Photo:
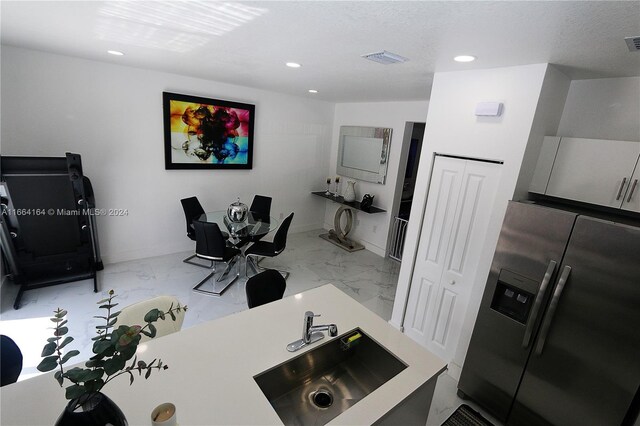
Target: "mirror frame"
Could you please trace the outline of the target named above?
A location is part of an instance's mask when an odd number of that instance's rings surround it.
[[[389,151],[392,133],[392,128],[353,126],[341,126],[340,131],[336,170],[337,174],[343,176],[380,184],[385,184],[386,179]],[[344,142],[345,136],[353,136],[357,137],[382,139],[382,148],[380,154],[380,158],[379,169],[377,173],[359,169],[348,167],[342,165],[343,160]]]

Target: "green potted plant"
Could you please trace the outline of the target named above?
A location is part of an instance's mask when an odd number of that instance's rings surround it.
[[[127,425],[126,419],[121,411],[101,390],[108,383],[117,377],[127,375],[132,385],[136,373],[141,376],[144,372],[145,379],[149,378],[153,370],[163,370],[169,368],[159,359],[155,359],[148,363],[137,359],[136,351],[142,335],[152,338],[156,336],[156,328],[153,323],[170,317],[175,322],[177,313],[187,310],[187,306],[172,306],[165,312],[158,309],[151,309],[144,317],[145,325],[132,325],[116,324],[120,311],[113,311],[119,303],[114,303],[115,293],[111,290],[108,297],[97,302],[100,308],[105,310],[105,314],[93,317],[103,320],[103,324],[96,326],[97,336],[93,338],[92,357],[81,367],[65,369],[64,365],[80,352],[76,350],[62,350],[75,339],[67,335],[68,331],[66,316],[68,311],[58,308],[51,319],[54,324],[52,337],[48,338],[42,352],[43,359],[37,367],[38,371],[47,372],[57,368],[54,377],[62,387],[65,381],[72,383],[66,387],[65,397],[70,401],[55,425],[103,425],[109,423],[115,425]]]

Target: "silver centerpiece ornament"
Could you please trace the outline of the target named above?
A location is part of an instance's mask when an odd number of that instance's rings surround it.
[[[248,211],[247,205],[241,202],[239,196],[237,201],[229,205],[227,212],[228,218],[233,222],[238,223],[242,222],[246,219]]]

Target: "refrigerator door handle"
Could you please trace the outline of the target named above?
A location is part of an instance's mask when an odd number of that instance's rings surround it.
[[[638,183],[638,179],[635,179],[634,181],[628,197],[627,200],[628,203],[631,202],[634,191],[635,190]]]
[[[622,192],[626,182],[626,177],[624,177],[621,183],[616,199],[616,201],[619,200],[622,195]]]
[[[522,344],[523,349],[529,346],[533,331],[540,309],[543,300],[547,290],[548,285],[555,270],[557,264],[555,260],[551,260],[546,271],[533,305],[531,314],[525,330],[524,337]]]
[[[540,336],[537,343],[536,350],[536,355],[540,356],[542,353],[551,323],[555,314],[559,300],[569,276],[571,272],[571,266],[566,265],[563,270],[555,290],[551,301],[549,305],[549,309],[546,315],[540,331]]]

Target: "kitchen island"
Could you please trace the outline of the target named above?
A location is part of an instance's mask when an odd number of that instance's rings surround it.
[[[168,370],[153,373],[148,380],[138,376],[130,387],[128,377],[119,377],[102,389],[124,412],[130,425],[150,424],[150,412],[163,401],[176,404],[179,425],[261,425],[282,424],[281,420],[254,380],[254,376],[335,338],[327,337],[294,353],[286,351],[286,345],[301,337],[302,323],[305,310],[323,315],[316,320],[318,324],[335,323],[340,334],[358,327],[408,365],[405,369],[329,423],[336,425],[384,423],[391,413],[396,415],[419,408],[428,411],[431,400],[430,394],[438,376],[446,367],[445,362],[418,345],[360,304],[330,284],[275,302],[192,327],[139,345],[138,357],[148,362],[158,357],[169,366]],[[64,393],[50,373],[3,387],[0,391],[0,425],[52,425],[66,405]]]

